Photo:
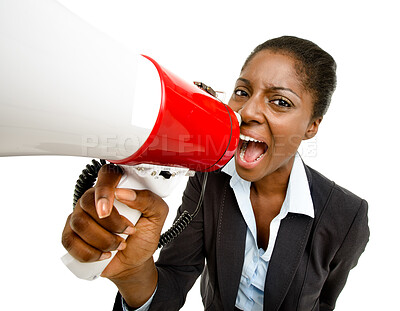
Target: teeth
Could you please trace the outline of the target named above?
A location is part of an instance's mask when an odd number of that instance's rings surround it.
[[[261,159],[264,155],[265,154],[261,154],[256,160],[257,161]]]
[[[247,143],[244,143],[240,151],[240,159],[245,162],[248,162],[246,161],[245,161],[244,156],[245,152],[247,148]]]
[[[248,136],[241,134],[240,135],[240,139],[244,141],[241,148],[240,153],[239,155],[242,161],[246,162],[248,161],[245,161],[244,157],[248,144],[250,141],[253,142],[264,143],[264,142],[257,140],[249,136]],[[266,153],[262,153],[255,161],[255,162],[260,160],[265,154]]]
[[[249,141],[262,143],[264,142],[255,139],[251,137],[241,134],[240,135],[240,139],[245,141]]]

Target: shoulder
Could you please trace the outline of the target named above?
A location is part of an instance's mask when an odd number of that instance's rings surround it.
[[[215,170],[217,171],[207,172],[208,173],[202,172],[196,172],[194,176],[189,178],[189,184],[192,184],[195,188],[200,189],[204,182],[206,182],[207,188],[207,192],[219,191],[224,185],[228,185],[230,181],[231,177],[227,174],[223,172],[220,170]]]
[[[333,181],[314,169],[306,165],[305,166],[306,172],[309,179],[310,189],[313,198],[320,196],[320,197],[336,201],[342,205],[352,207],[358,207],[361,205],[367,205],[367,202],[363,199],[349,190],[337,184]]]
[[[204,202],[217,201],[223,194],[230,193],[230,186],[229,188],[230,177],[229,175],[218,170],[219,171],[210,172],[206,173],[202,172],[198,172],[193,176],[189,178],[186,188],[183,195],[183,199],[184,201],[188,200],[192,202],[198,202],[200,196],[203,191],[204,195]]]
[[[358,242],[365,240],[361,245],[365,245],[369,235],[368,220],[368,205],[367,201],[343,187],[340,186],[320,173],[306,165],[307,174],[309,174],[310,188],[315,210],[315,227],[332,233],[339,240],[344,239],[348,232],[352,232]]]

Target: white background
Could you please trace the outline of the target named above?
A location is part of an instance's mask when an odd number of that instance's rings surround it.
[[[398,267],[399,203],[397,199],[400,173],[398,156],[399,104],[399,33],[398,6],[395,1],[250,1],[197,1],[61,0],[63,4],[95,26],[130,48],[139,47],[141,52],[152,57],[164,66],[189,81],[198,80],[230,94],[244,59],[256,45],[270,38],[288,34],[310,39],[332,54],[338,63],[338,85],[330,110],[325,118],[315,141],[302,147],[303,158],[309,165],[368,201],[371,236],[368,246],[358,265],[350,274],[348,282],[338,301],[336,310],[394,310],[397,304],[399,271]],[[60,242],[64,222],[72,207],[71,201],[75,180],[89,159],[62,157],[16,157],[0,159],[1,222],[0,227],[0,261],[2,289],[0,293],[0,310],[111,310],[116,291],[110,281],[102,279],[92,282],[78,280],[61,263],[60,258],[64,252]],[[184,310],[203,310],[197,284],[189,294]],[[169,225],[180,199],[180,188],[169,200],[170,208]]]

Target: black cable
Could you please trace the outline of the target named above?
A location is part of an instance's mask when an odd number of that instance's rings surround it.
[[[190,214],[186,209],[174,223],[171,228],[161,235],[159,240],[158,249],[164,246],[170,242],[180,234],[189,224],[198,213],[203,202],[206,185],[208,176],[208,172],[204,173],[204,174],[200,196],[195,210],[193,214]],[[98,173],[102,166],[106,164],[105,160],[98,161],[93,159],[91,164],[86,165],[86,168],[82,172],[77,181],[75,187],[73,201],[73,207],[75,208],[76,203],[85,192],[94,186],[98,175]]]
[[[85,192],[94,186],[96,180],[98,175],[98,173],[101,167],[106,164],[106,160],[100,160],[100,162],[96,160],[92,159],[92,164],[87,164],[85,169],[84,169],[76,182],[73,199],[73,208],[75,208],[76,203]]]
[[[194,212],[192,215],[187,211],[185,210],[175,222],[169,230],[162,234],[159,241],[158,248],[160,248],[164,246],[170,242],[180,234],[189,224],[198,213],[204,198],[204,195],[208,176],[208,172],[205,172],[203,178],[202,187],[198,203]]]

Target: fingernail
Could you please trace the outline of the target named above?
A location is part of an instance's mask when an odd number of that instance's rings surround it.
[[[105,253],[102,253],[99,259],[99,261],[106,260],[104,259],[109,259],[111,257],[111,253],[109,252]]]
[[[116,189],[115,194],[115,198],[116,196],[117,200],[121,200],[134,201],[136,198],[136,193],[134,190],[128,189]]]
[[[129,226],[124,230],[123,234],[130,235],[134,233],[136,229],[134,227],[130,226]]]
[[[99,217],[100,218],[104,218],[109,216],[111,212],[111,210],[109,210],[109,200],[106,198],[100,198],[97,203],[96,208],[97,213]]]
[[[120,251],[125,249],[127,245],[126,242],[121,242],[118,247],[118,248],[116,249]]]

